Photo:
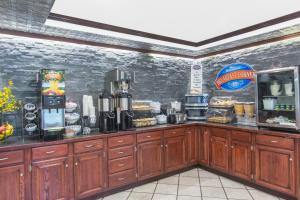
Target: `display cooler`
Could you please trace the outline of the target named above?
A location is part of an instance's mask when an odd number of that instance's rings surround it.
[[[287,129],[297,131],[299,132],[300,127],[299,98],[299,66],[293,66],[291,67],[281,68],[262,71],[256,72],[256,116],[257,126],[262,127],[266,127],[280,129]]]

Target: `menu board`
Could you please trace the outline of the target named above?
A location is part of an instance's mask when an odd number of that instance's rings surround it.
[[[65,94],[65,85],[64,74],[65,74],[64,70],[58,70],[42,69],[41,72],[42,90],[42,95],[53,96],[60,96]]]
[[[191,79],[190,86],[190,93],[193,94],[201,94],[202,92],[202,84],[203,80],[202,69],[203,68],[201,64],[202,63],[194,63],[191,67],[191,74],[190,81]]]

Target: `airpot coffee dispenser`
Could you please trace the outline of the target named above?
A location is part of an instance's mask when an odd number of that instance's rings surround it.
[[[65,89],[64,70],[57,70],[43,69],[40,74],[41,78],[41,127],[42,133],[44,140],[52,140],[61,139],[65,131]]]
[[[119,105],[120,111],[120,130],[131,130],[133,129],[133,125],[132,121],[133,119],[132,102],[132,95],[128,93],[124,92],[118,94]]]
[[[100,95],[98,100],[99,120],[99,125],[100,131],[105,132],[115,132],[117,127],[116,126],[116,117],[114,108],[115,102],[114,103],[115,100],[112,95],[105,91],[101,94]]]

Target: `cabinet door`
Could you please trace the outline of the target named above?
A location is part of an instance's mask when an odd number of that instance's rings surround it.
[[[72,177],[72,173],[68,166],[68,158],[58,158],[60,159],[55,159],[33,162],[32,165],[32,198],[35,200],[48,200],[52,199],[59,200],[65,200],[70,199],[69,182],[70,177]]]
[[[228,171],[228,142],[227,138],[212,136],[211,137],[211,158],[210,163],[211,167],[216,168],[214,169],[220,170],[226,172]]]
[[[138,179],[140,180],[145,179],[156,176],[161,174],[163,169],[162,154],[163,147],[160,140],[156,140],[156,141],[147,142],[139,144],[138,145],[137,159],[138,161]]]
[[[187,144],[188,152],[187,150],[188,156],[188,162],[189,166],[191,166],[197,164],[198,160],[198,128],[192,127],[191,128],[187,128],[186,130],[188,145]]]
[[[295,171],[294,152],[288,150],[257,145],[256,148],[256,170],[255,179],[256,183],[270,188],[278,191],[293,195],[295,192]]]
[[[200,130],[199,137],[199,160],[200,164],[207,165],[209,165],[209,152],[210,136],[208,128],[203,128]]]
[[[180,169],[186,167],[187,164],[186,153],[185,137],[183,136],[178,136],[180,137],[176,137],[166,138],[165,141],[165,166],[165,171],[168,172]]]
[[[4,167],[0,168],[0,200],[7,200],[11,199],[16,200],[24,200],[24,166],[22,165],[17,165],[19,166]]]
[[[251,154],[251,143],[242,142],[238,141],[232,140],[231,145],[231,159],[232,157],[231,166],[231,173],[235,176],[249,180],[251,180]]]
[[[103,190],[106,186],[106,180],[105,175],[107,174],[106,170],[106,166],[105,155],[103,151],[99,151],[101,152],[96,152],[83,154],[75,157],[74,163],[75,185],[75,195],[77,199],[84,198],[88,196],[93,195]]]

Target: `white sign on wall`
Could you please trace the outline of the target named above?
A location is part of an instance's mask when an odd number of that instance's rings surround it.
[[[190,78],[191,82],[190,87],[191,85],[190,92],[190,93],[195,94],[201,94],[202,92],[202,86],[203,78],[202,71],[202,67],[201,63],[194,63],[191,67],[191,76]]]

